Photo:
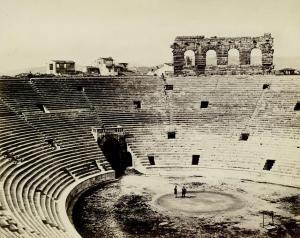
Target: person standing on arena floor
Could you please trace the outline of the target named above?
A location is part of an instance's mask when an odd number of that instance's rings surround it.
[[[174,189],[174,193],[176,199],[177,197],[177,185],[175,185]]]
[[[184,197],[185,198],[187,190],[186,189],[184,185],[182,188],[182,197]]]

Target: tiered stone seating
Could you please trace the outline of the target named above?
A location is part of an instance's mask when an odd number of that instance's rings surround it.
[[[91,133],[91,126],[101,126],[100,122],[97,122],[97,118],[95,115],[86,113],[49,113],[37,115],[28,115],[28,120],[31,125],[37,129],[48,138],[54,139],[60,149],[53,152],[55,157],[67,156],[69,158],[74,157],[73,166],[68,168],[68,171],[75,176],[82,177],[89,174],[96,173],[100,171],[96,165],[96,161],[100,161],[107,170],[111,169],[109,164],[100,152],[101,152]]]
[[[147,155],[151,154],[155,155],[156,165],[151,167],[196,167],[191,165],[192,154],[200,154],[200,162],[198,167],[241,169],[261,172],[267,159],[276,160],[273,169],[266,173],[300,176],[296,158],[298,149],[294,142],[299,139],[299,114],[292,109],[299,98],[299,78],[271,76],[211,76],[213,77],[178,78],[168,79],[166,83],[159,79],[155,81],[147,79],[129,79],[125,81],[118,79],[95,80],[92,89],[87,82],[84,91],[93,105],[97,108],[104,125],[123,125],[133,137],[128,139],[129,145],[142,164],[149,166]],[[147,87],[156,88],[156,102],[143,96],[141,92],[152,94]],[[173,129],[177,130],[177,138],[169,141],[166,136],[167,132]],[[142,108],[137,110],[132,105],[132,101],[139,98],[142,102]],[[239,137],[242,132],[250,133],[249,141],[240,141]],[[162,90],[165,84],[173,85],[173,90],[166,91]],[[200,108],[201,101],[209,101],[208,108]],[[288,161],[287,156],[291,162],[283,168],[279,168]],[[152,102],[159,104],[154,107],[150,106]],[[263,89],[264,84],[268,84],[269,88]],[[136,92],[138,88],[140,92]]]
[[[104,78],[68,78],[58,79],[52,78],[48,79],[33,79],[31,80],[34,86],[43,96],[46,105],[50,110],[54,107],[56,109],[71,108],[70,104],[74,105],[73,108],[94,107],[98,107],[102,113],[103,109],[120,111],[121,108],[127,111],[136,111],[136,110],[132,102],[138,100],[142,101],[142,108],[145,110],[165,111],[165,104],[163,103],[165,99],[163,95],[164,91],[164,84],[163,80],[158,80],[152,77],[114,78],[102,77]],[[62,103],[59,102],[63,99]]]
[[[32,86],[35,88],[38,93],[42,96],[44,100],[44,104],[49,111],[58,110],[69,110],[84,109],[89,108],[89,105],[85,98],[84,98],[80,89],[78,89],[76,83],[73,83],[73,80],[69,78],[65,78],[55,79],[49,78],[51,79],[39,80],[31,79]]]
[[[43,101],[41,97],[37,94],[35,90],[32,86],[29,80],[13,79],[9,79],[11,80],[1,80],[0,95],[0,97],[5,104],[6,104],[16,112],[40,112],[41,110],[38,106],[38,104],[43,104]]]
[[[300,146],[300,113],[294,110],[295,104],[300,101],[300,82],[298,76],[263,76],[224,76],[171,78],[166,81],[153,77],[111,78],[60,78],[21,80],[6,80],[0,81],[0,214],[0,237],[70,237],[69,229],[62,213],[60,204],[70,190],[82,182],[111,170],[111,166],[104,157],[91,133],[91,127],[122,126],[126,132],[128,146],[135,160],[133,165],[147,173],[160,173],[172,171],[186,171],[201,175],[205,171],[226,171],[226,175],[241,171],[241,178],[250,173],[266,181],[300,186],[300,165],[298,157]],[[267,160],[276,160],[270,171],[264,169]],[[200,155],[199,164],[192,165],[192,155]],[[167,139],[167,132],[176,131],[176,139]],[[151,166],[147,156],[154,156],[156,164]],[[249,138],[242,140],[240,139],[241,133],[249,133]],[[201,101],[208,101],[207,108],[200,108]],[[36,104],[45,106],[48,110],[44,112]],[[134,101],[141,101],[141,108],[137,108]],[[166,90],[166,85],[173,85],[173,89]]]
[[[5,196],[2,203],[6,204],[8,211],[12,212],[11,216],[13,216],[16,221],[15,226],[19,229],[17,229],[21,234],[21,231],[30,235],[34,236],[33,232],[35,231],[34,227],[34,223],[30,223],[33,219],[24,218],[29,214],[22,212],[21,207],[28,199],[23,199],[21,194],[23,190],[15,190],[15,186],[19,184],[20,180],[20,177],[16,176],[18,170],[23,170],[25,165],[32,166],[34,162],[47,155],[48,149],[41,141],[37,139],[39,137],[32,128],[25,123],[16,115],[14,115],[7,110],[8,116],[1,116],[1,153],[2,157],[1,164],[1,180]],[[2,103],[2,111],[5,107]]]
[[[56,123],[57,128],[56,135],[58,143],[61,143],[60,149],[54,148],[47,143],[47,137],[53,135],[45,133],[44,128],[41,124],[38,130],[35,129],[35,123],[29,124],[33,117],[42,118],[43,115],[57,117],[49,114],[32,113],[28,114],[27,121],[22,117],[14,113],[3,103],[1,103],[0,110],[0,136],[1,162],[0,180],[1,190],[5,192],[0,198],[1,207],[8,215],[3,217],[0,224],[3,229],[0,229],[4,237],[17,237],[21,236],[36,237],[68,237],[71,235],[65,232],[65,221],[61,220],[58,206],[61,194],[69,185],[76,184],[88,177],[102,173],[95,163],[95,158],[101,162],[108,163],[104,158],[93,139],[91,132],[88,137],[87,130],[91,130],[88,126],[89,122],[93,124],[93,118],[86,115],[78,117],[82,125],[75,127],[67,118],[62,115],[57,115],[58,121],[52,120],[45,122],[51,125]],[[76,138],[67,144],[68,132]],[[82,142],[81,148],[78,143],[81,138]],[[58,123],[61,119],[63,123]],[[93,166],[88,166],[93,162]],[[110,169],[109,164],[106,169]],[[64,126],[63,122],[68,124]]]

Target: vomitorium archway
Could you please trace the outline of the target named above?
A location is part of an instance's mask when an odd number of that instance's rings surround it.
[[[171,47],[173,50],[174,74],[179,75],[184,74],[184,70],[186,65],[185,59],[185,52],[189,51],[193,51],[195,56],[195,65],[193,68],[197,75],[206,74],[269,74],[273,73],[273,51],[274,53],[273,44],[273,37],[269,34],[264,34],[263,36],[253,37],[233,37],[235,38],[227,37],[214,37],[206,38],[203,36],[177,36]],[[207,64],[207,54],[212,51],[216,52],[216,65],[211,64]],[[259,51],[261,56],[259,60],[260,64],[252,64],[251,60],[251,56],[254,51]],[[239,58],[238,63],[232,64],[228,59],[232,50],[236,51]]]

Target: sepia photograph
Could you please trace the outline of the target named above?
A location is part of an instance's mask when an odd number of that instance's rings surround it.
[[[300,0],[59,0],[0,0],[0,238],[300,238]]]

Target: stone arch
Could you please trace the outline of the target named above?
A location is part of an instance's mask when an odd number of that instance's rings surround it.
[[[206,54],[206,65],[212,65],[216,66],[217,64],[217,54],[215,50],[211,49],[207,51]]]
[[[132,167],[133,166],[133,162],[132,155],[128,150],[125,155],[125,161],[126,167]]]
[[[127,150],[127,146],[125,140],[126,139],[117,139],[116,136],[112,135],[107,135],[101,139],[98,139],[98,143],[104,155],[110,164],[113,170],[114,168],[116,175],[116,177],[122,176],[124,174],[126,167],[131,166],[132,166],[132,158],[131,154]]]
[[[213,74],[228,74],[232,73],[245,74],[266,74],[273,73],[274,66],[273,63],[273,37],[268,32],[262,36],[252,37],[217,37],[215,36],[208,38],[202,35],[194,36],[177,36],[174,42],[171,46],[173,55],[174,69],[174,75],[177,76],[183,74],[185,67],[185,60],[184,55],[185,51],[190,50],[195,51],[195,67],[191,68],[197,75],[208,73]],[[239,60],[233,61],[231,59],[231,53],[228,49],[237,49],[239,52]],[[259,67],[253,67],[251,64],[251,50],[256,49],[252,54],[254,55],[257,47],[261,50],[252,60],[252,64]],[[232,64],[237,65],[239,61],[238,65],[244,67],[234,67],[228,65]],[[209,51],[207,50],[213,50],[216,52]],[[228,52],[229,54],[229,63],[228,60]]]
[[[253,48],[251,51],[250,56],[250,64],[253,65],[262,65],[262,53],[261,49],[257,48]]]
[[[235,48],[233,48],[229,50],[228,53],[228,65],[239,65],[240,63],[240,58],[239,60],[240,55],[239,50]]]
[[[184,53],[185,68],[186,67],[194,67],[195,65],[195,52],[192,50],[186,50]]]

